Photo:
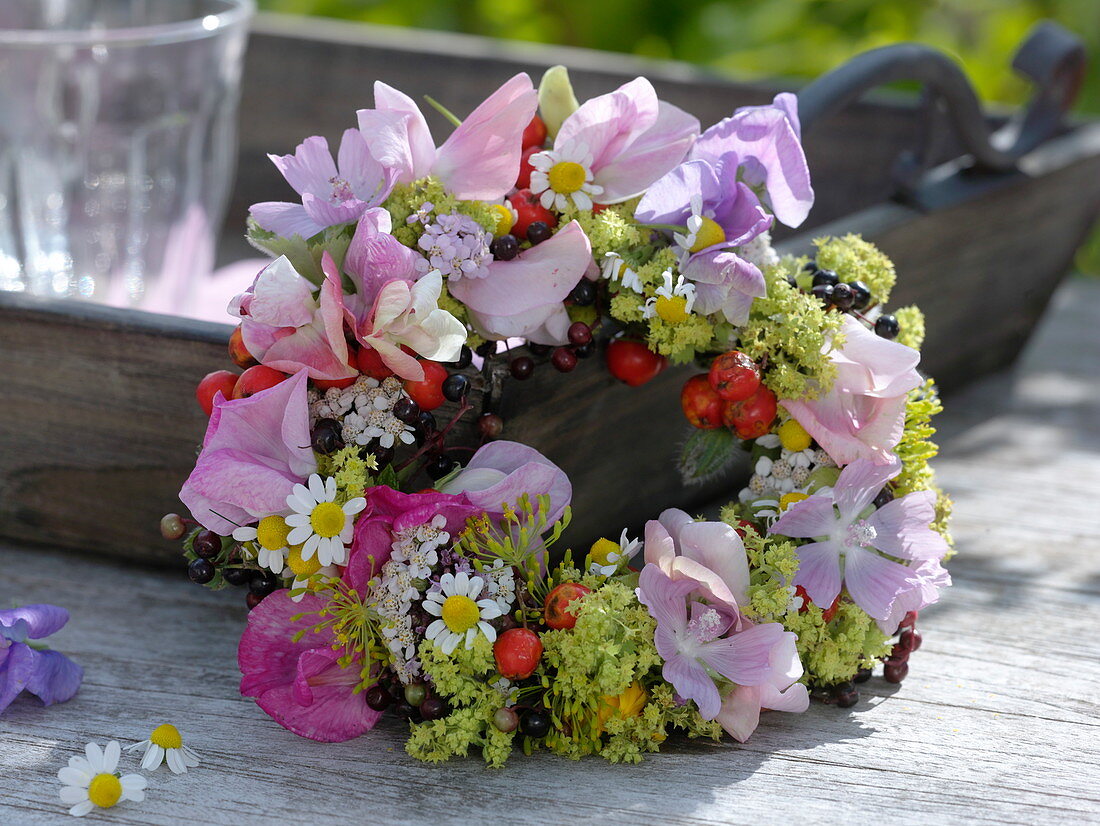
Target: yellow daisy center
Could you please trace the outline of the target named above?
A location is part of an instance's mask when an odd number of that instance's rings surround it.
[[[513,215],[509,209],[503,204],[492,204],[491,209],[496,220],[496,224],[493,235],[500,236],[507,234],[511,229],[514,223]]]
[[[796,452],[809,448],[811,441],[811,437],[803,427],[793,418],[782,424],[778,429],[778,433],[782,446],[788,450]]]
[[[702,216],[702,224],[696,234],[696,239],[694,244],[690,248],[690,252],[698,252],[709,247],[722,242],[726,240],[726,236],[724,231],[720,225],[710,218]]]
[[[555,192],[563,194],[570,194],[581,189],[586,179],[586,170],[581,164],[569,161],[562,161],[557,163],[549,170],[548,177],[550,188]]]
[[[444,622],[449,630],[455,633],[463,633],[476,626],[480,618],[480,610],[475,601],[467,596],[453,595],[446,599],[443,604],[441,614]]]
[[[182,743],[182,738],[177,728],[170,724],[162,724],[153,731],[150,737],[150,741],[154,744],[166,749],[177,749],[181,747]]]
[[[686,299],[682,296],[674,296],[670,297],[658,296],[655,301],[654,308],[657,315],[666,322],[672,324],[680,323],[686,320],[689,316],[686,307]]]
[[[619,543],[606,538],[599,538],[591,547],[589,553],[592,560],[600,565],[608,565],[610,554],[619,554],[621,549]]]
[[[117,804],[122,795],[122,787],[119,778],[113,774],[101,773],[92,778],[88,788],[88,799],[96,806],[100,808],[110,808]]]
[[[286,547],[286,541],[291,529],[286,523],[282,516],[269,516],[262,519],[257,527],[257,541],[264,549],[275,551]]]
[[[791,492],[785,494],[781,497],[779,502],[780,510],[783,511],[795,503],[809,498],[808,494],[799,492]]]
[[[305,579],[318,572],[322,566],[316,554],[309,560],[302,559],[302,551],[303,545],[296,545],[290,549],[286,561],[287,565],[298,579]]]
[[[331,538],[339,535],[344,528],[346,517],[341,507],[332,502],[321,502],[311,511],[310,523],[314,533],[323,538]]]

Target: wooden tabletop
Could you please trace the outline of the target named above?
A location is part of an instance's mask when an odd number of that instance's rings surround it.
[[[553,756],[515,757],[504,770],[488,770],[474,758],[431,767],[405,756],[401,726],[390,720],[360,740],[337,745],[316,744],[285,732],[237,693],[236,644],[245,616],[240,593],[209,594],[177,575],[95,563],[43,549],[0,547],[0,603],[46,601],[69,607],[73,620],[53,641],[86,668],[85,684],[72,702],[44,710],[34,699],[18,699],[0,719],[0,822],[6,826],[71,822],[58,798],[57,770],[89,740],[141,741],[160,722],[174,723],[204,762],[179,778],[162,768],[151,776],[146,801],[88,815],[88,821],[132,824],[351,823],[609,823],[977,823],[1100,822],[1100,537],[1100,283],[1076,280],[1063,287],[1017,370],[982,381],[952,398],[941,422],[940,478],[956,499],[954,583],[941,604],[921,614],[924,647],[911,660],[911,676],[899,687],[873,678],[851,711],[816,704],[804,715],[769,714],[747,745],[675,742],[637,767],[612,766],[593,758],[579,764]],[[122,769],[136,770],[137,760],[124,756]],[[1004,290],[1018,287],[1005,273]]]

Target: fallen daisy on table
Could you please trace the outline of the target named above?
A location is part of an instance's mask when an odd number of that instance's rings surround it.
[[[141,768],[148,771],[156,770],[164,761],[175,775],[185,773],[189,767],[193,768],[199,765],[200,761],[197,754],[190,748],[183,745],[182,738],[177,728],[170,724],[162,724],[153,730],[148,739],[127,747],[127,752],[143,748],[143,758],[141,762]]]
[[[109,809],[124,800],[139,802],[144,800],[147,780],[139,774],[118,775],[116,771],[121,749],[118,741],[112,741],[102,748],[94,741],[85,746],[85,756],[75,755],[70,758],[68,765],[59,770],[58,777],[63,784],[59,792],[61,801],[70,807],[69,813],[74,816],[84,816],[96,808]]]

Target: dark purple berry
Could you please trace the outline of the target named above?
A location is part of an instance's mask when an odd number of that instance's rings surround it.
[[[521,732],[525,735],[536,739],[544,737],[549,733],[551,722],[550,716],[545,712],[538,710],[532,710],[525,713],[521,719],[520,726]]]
[[[425,471],[432,480],[437,480],[448,474],[454,468],[455,461],[441,454],[437,454],[429,458],[425,465]]]
[[[551,358],[552,364],[559,372],[566,373],[571,372],[577,366],[577,357],[569,348],[563,347],[559,347],[554,352]]]
[[[900,326],[895,316],[888,314],[879,317],[875,323],[874,328],[877,335],[888,340],[892,340],[897,337],[900,332]]]
[[[472,363],[473,352],[468,346],[463,345],[460,351],[460,354],[457,360],[448,364],[457,369],[463,369],[467,367]]]
[[[855,706],[859,700],[859,691],[852,685],[848,683],[847,688],[836,693],[836,704],[841,708],[849,708]]]
[[[849,285],[852,291],[854,300],[853,301],[852,309],[859,311],[864,309],[871,303],[872,294],[868,286],[863,281],[852,281]]]
[[[899,642],[894,644],[888,657],[888,662],[894,662],[896,663],[908,661],[910,650],[906,648]]]
[[[196,534],[192,544],[192,549],[196,555],[203,559],[210,559],[218,555],[222,549],[222,540],[221,536],[209,530],[204,529]]]
[[[578,321],[573,323],[568,329],[567,336],[570,343],[579,346],[587,344],[592,340],[591,328],[587,324]]]
[[[490,245],[490,251],[494,258],[501,261],[507,261],[516,257],[519,251],[519,243],[515,236],[509,234],[505,234],[494,239]]]
[[[279,581],[275,574],[270,571],[265,570],[263,571],[254,571],[249,581],[249,587],[250,593],[260,597],[265,597],[274,591],[278,587]]]
[[[489,412],[480,415],[477,424],[479,433],[486,439],[494,439],[500,436],[504,427],[503,419],[499,415]]]
[[[342,437],[342,427],[336,420],[329,418],[324,418],[317,421],[311,433],[311,445],[314,451],[321,454],[331,454],[345,447]]]
[[[249,582],[254,571],[252,569],[237,567],[227,567],[222,569],[222,575],[226,582],[233,586],[238,587],[245,585]]]
[[[393,447],[382,447],[377,445],[371,449],[371,453],[375,458],[377,464],[380,469],[392,463],[394,458],[395,452]]]
[[[486,341],[477,347],[475,352],[484,359],[492,358],[496,354],[497,348],[497,341]]]
[[[528,226],[526,235],[528,241],[533,245],[539,244],[549,239],[552,235],[550,226],[546,222],[540,221],[533,221]]]
[[[532,355],[541,357],[549,354],[553,348],[552,346],[531,342],[527,342],[527,348]]]
[[[589,306],[595,302],[596,295],[596,291],[593,283],[586,278],[582,278],[570,293],[568,297],[571,302],[578,306]]]
[[[412,719],[420,715],[418,708],[410,704],[403,699],[394,704],[393,709],[394,713],[403,718]]]
[[[828,285],[832,286],[839,283],[839,277],[835,271],[824,269],[818,269],[813,273],[812,286]]]
[[[449,713],[449,709],[445,701],[437,697],[429,697],[422,702],[419,707],[420,714],[425,721],[440,719],[444,717]]]
[[[392,699],[390,692],[380,685],[376,684],[365,692],[365,701],[367,706],[372,710],[381,712],[390,706]]]
[[[911,652],[919,649],[922,643],[922,637],[920,633],[914,629],[907,629],[900,634],[899,640],[899,644],[907,650]]]
[[[188,566],[187,572],[190,579],[197,584],[207,584],[214,578],[216,571],[215,567],[209,560],[200,558],[190,562]]]
[[[839,283],[832,286],[831,302],[841,311],[847,311],[853,307],[855,299],[852,289],[847,283]]]
[[[811,698],[820,702],[827,704],[834,704],[836,700],[834,693],[829,687],[821,686],[813,688],[810,692]]]
[[[249,611],[253,610],[262,601],[264,597],[258,595],[251,592],[246,593],[245,599],[247,607]]]
[[[416,425],[421,411],[417,402],[407,397],[401,397],[394,405],[392,409],[392,415],[400,421],[406,424],[412,425]]]
[[[811,291],[813,295],[823,302],[827,308],[832,302],[833,286],[829,284],[820,284],[813,287]]]
[[[908,673],[909,667],[907,662],[887,662],[884,668],[884,678],[887,682],[894,683],[900,683],[904,680]]]
[[[887,485],[878,493],[873,501],[873,504],[876,509],[882,507],[887,504],[895,498],[894,493],[891,487]]]
[[[459,373],[449,375],[442,385],[442,392],[445,398],[453,402],[459,402],[465,397],[469,390],[470,386],[470,381],[468,377]]]
[[[532,375],[535,368],[534,360],[527,356],[520,356],[512,360],[510,367],[511,374],[515,379],[523,381],[527,379]]]
[[[864,683],[868,681],[872,675],[872,670],[864,668],[858,670],[852,680],[856,683]]]
[[[811,272],[811,273],[817,270],[817,265],[815,260],[811,259],[805,263],[802,268],[803,271]]]
[[[577,358],[581,359],[590,357],[595,351],[595,341],[590,341],[583,345],[573,347],[573,351]]]

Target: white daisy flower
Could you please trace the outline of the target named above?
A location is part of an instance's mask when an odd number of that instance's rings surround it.
[[[147,782],[145,778],[137,774],[118,775],[116,771],[121,751],[120,743],[111,740],[103,749],[95,742],[86,744],[84,756],[74,755],[69,760],[69,764],[58,771],[58,777],[63,785],[59,792],[61,801],[70,807],[69,814],[79,817],[84,816],[97,807],[107,809],[124,800],[142,803]]]
[[[362,496],[351,500],[342,506],[335,504],[337,485],[335,477],[328,477],[324,482],[318,474],[312,474],[308,480],[308,488],[301,484],[295,484],[292,492],[286,499],[288,507],[294,512],[285,521],[292,528],[287,538],[288,545],[302,545],[301,556],[303,560],[311,559],[316,555],[321,565],[343,565],[346,559],[346,544],[352,540],[354,517],[366,507],[366,501]]]
[[[666,270],[663,274],[663,285],[656,290],[656,297],[647,298],[643,311],[643,318],[650,318],[657,316],[671,324],[683,322],[690,316],[696,299],[696,287],[686,280],[682,274],[678,275],[677,280],[673,283],[671,270]]]
[[[530,180],[530,191],[534,194],[541,193],[540,202],[545,209],[556,208],[559,212],[567,210],[570,200],[580,210],[591,210],[593,205],[592,196],[603,194],[603,187],[593,183],[592,165],[594,160],[586,145],[571,140],[561,147],[536,153],[529,159],[532,169]]]
[[[246,526],[235,529],[232,534],[233,538],[239,542],[253,543],[258,563],[261,567],[268,569],[277,574],[283,569],[288,547],[287,538],[291,530],[283,516],[273,515],[265,517],[255,526]]]
[[[589,557],[592,561],[590,568],[590,573],[608,577],[612,576],[644,546],[640,539],[629,539],[627,529],[623,529],[618,543],[606,538],[601,538],[594,543],[589,552]]]
[[[601,270],[602,277],[612,282],[619,281],[622,286],[640,294],[643,290],[643,286],[636,271],[627,266],[619,254],[614,252],[605,253],[604,263]]]
[[[312,577],[319,575],[330,578],[338,575],[338,569],[333,565],[322,565],[317,555],[308,560],[302,558],[302,545],[292,547],[286,557],[286,566],[279,574],[284,578],[294,577],[290,588],[291,592],[301,589],[307,589],[310,585]],[[305,590],[300,593],[295,594],[290,597],[293,602],[298,603],[305,597]]]
[[[127,751],[143,750],[141,768],[147,771],[154,771],[164,762],[174,774],[186,773],[187,769],[197,767],[200,762],[198,755],[191,749],[183,744],[181,735],[176,727],[170,724],[162,724],[153,730],[148,739],[127,747]]]
[[[446,654],[450,656],[461,641],[465,640],[465,648],[469,650],[480,631],[491,642],[496,641],[496,630],[486,622],[503,614],[494,599],[477,599],[486,585],[481,577],[460,573],[456,575],[445,573],[440,580],[440,590],[428,594],[423,604],[424,611],[439,618],[428,626],[425,633],[426,639],[431,640]]]
[[[691,197],[691,215],[686,222],[686,233],[673,232],[673,241],[681,250],[679,262],[681,269],[685,267],[692,254],[699,252],[722,242],[726,240],[725,232],[721,226],[710,217],[703,214],[702,201],[701,195],[696,194]]]

